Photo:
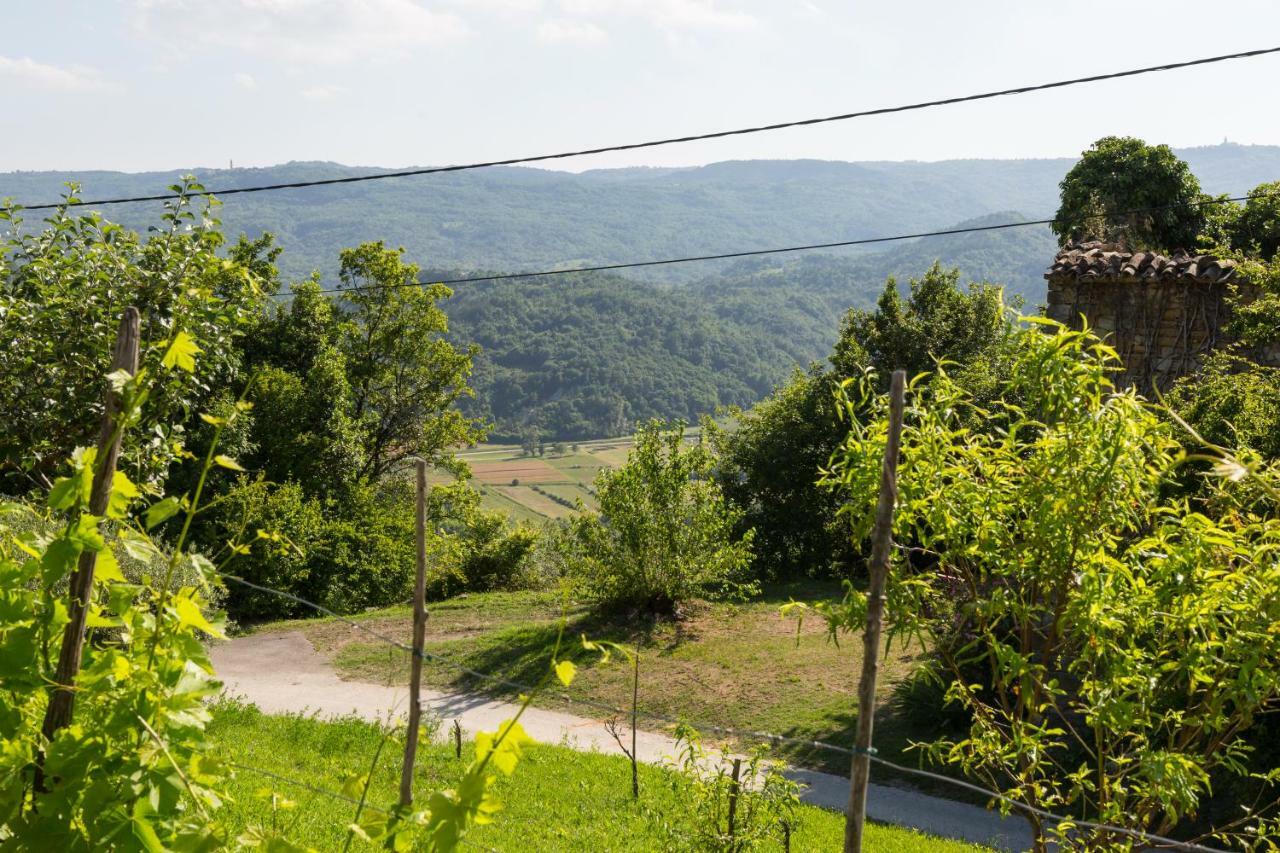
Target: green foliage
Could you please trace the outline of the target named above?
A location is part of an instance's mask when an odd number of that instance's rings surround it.
[[[1199,373],[1180,380],[1168,398],[1169,405],[1206,440],[1218,445],[1248,448],[1268,459],[1280,458],[1280,369],[1264,367],[1228,353],[1217,353],[1209,357]]]
[[[768,579],[824,576],[852,566],[858,555],[837,515],[841,499],[818,485],[819,474],[840,442],[843,433],[836,414],[835,393],[840,384],[831,371],[813,367],[806,373],[796,372],[791,381],[749,411],[739,415],[733,430],[721,430],[708,420],[703,425],[717,458],[715,474],[726,500],[740,512],[738,531],[755,530],[753,545],[755,574]]]
[[[1173,250],[1179,248],[1192,249],[1205,225],[1205,213],[1197,203],[1203,200],[1199,182],[1186,162],[1178,158],[1167,145],[1152,146],[1134,137],[1108,137],[1097,140],[1060,182],[1061,203],[1051,227],[1063,245],[1074,239],[1100,238],[1113,242],[1122,242],[1135,249]],[[1122,214],[1129,210],[1143,210],[1134,214]]]
[[[211,561],[186,551],[187,531],[200,510],[202,482],[218,463],[211,451],[204,461],[196,489],[188,495],[156,501],[139,514],[142,492],[122,471],[115,472],[105,518],[88,513],[90,488],[99,464],[97,450],[81,448],[70,456],[70,474],[54,482],[46,501],[62,523],[55,536],[43,537],[12,529],[5,521],[14,514],[0,513],[0,738],[0,837],[22,849],[206,850],[227,843],[225,828],[210,815],[218,808],[225,770],[205,753],[203,732],[210,716],[205,702],[217,689],[201,637],[221,634],[216,618],[207,613],[205,593],[216,582]],[[65,581],[84,553],[95,554],[97,572],[87,603],[90,634],[75,684],[74,722],[47,739],[41,730],[69,611]],[[141,404],[167,383],[164,374],[143,368],[134,376],[120,376],[119,431],[145,424]],[[185,522],[160,571],[129,581],[119,567],[125,556],[152,566],[164,558],[147,530],[156,518],[180,515]],[[177,332],[160,350],[158,371],[197,369],[184,355],[199,351]],[[197,584],[175,588],[173,583],[184,560],[196,571]]]
[[[1280,180],[1259,185],[1249,192],[1248,198],[1229,228],[1230,247],[1243,251],[1267,261],[1274,259],[1280,247]]]
[[[48,479],[67,462],[66,452],[95,440],[101,411],[101,371],[109,361],[119,316],[129,304],[141,311],[140,364],[158,377],[127,460],[138,483],[158,487],[174,457],[173,443],[183,441],[182,425],[215,389],[233,381],[238,374],[237,341],[267,296],[255,271],[263,246],[241,243],[227,259],[218,255],[224,243],[212,201],[198,213],[191,208],[191,194],[202,188],[191,179],[170,188],[182,197],[166,204],[163,222],[144,239],[94,213],[79,213],[76,186],[38,231],[29,232],[18,211],[0,207],[0,227],[5,228],[0,246],[0,491],[18,495]],[[179,336],[170,365],[185,369],[156,372],[177,332]]]
[[[262,316],[244,344],[244,364],[253,373],[245,394],[256,406],[238,438],[238,456],[247,468],[260,472],[260,480],[226,478],[221,485],[225,497],[205,538],[214,544],[252,518],[269,519],[277,535],[270,550],[250,557],[242,569],[246,578],[346,612],[399,601],[409,596],[414,569],[414,495],[399,471],[411,455],[453,468],[452,447],[473,441],[480,435],[477,425],[454,406],[466,394],[472,352],[457,349],[446,338],[447,320],[438,303],[450,294],[446,288],[405,286],[417,280],[417,267],[402,262],[401,253],[371,242],[342,253],[342,277],[347,290],[340,301],[327,298],[314,280],[296,285],[291,301]],[[518,562],[522,552],[517,540],[502,543],[492,521],[471,513],[475,522],[489,527],[469,533],[467,544],[434,543],[437,550],[463,554],[439,574],[442,580],[462,570],[463,588],[494,581],[486,573],[502,570],[503,548],[514,549],[506,558]],[[238,618],[257,619],[300,611],[271,595],[242,587],[233,591],[229,605]]]
[[[791,382],[741,417],[732,433],[707,428],[718,455],[717,477],[728,500],[742,512],[741,528],[755,528],[756,572],[763,577],[782,578],[834,574],[849,576],[860,553],[837,516],[841,497],[818,485],[819,474],[848,433],[835,405],[835,394],[843,378],[862,376],[868,369],[883,377],[902,367],[915,373],[933,370],[936,358],[947,362],[956,379],[978,396],[985,399],[1006,370],[1010,352],[1010,325],[999,288],[975,284],[961,290],[958,270],[944,270],[935,262],[922,278],[910,280],[908,296],[904,301],[893,278],[888,281],[875,311],[851,310],[846,316],[828,368],[793,374]]]
[[[539,531],[524,525],[512,527],[503,513],[481,510],[479,493],[465,483],[455,483],[449,486],[437,486],[432,489],[429,515],[440,519],[438,552],[429,564],[428,596],[442,599],[465,592],[481,592],[527,588],[541,583],[533,574],[532,554],[540,539]]]
[[[1202,813],[1213,775],[1248,776],[1246,731],[1256,718],[1280,705],[1280,679],[1274,626],[1280,617],[1280,566],[1275,557],[1280,520],[1233,510],[1214,519],[1160,498],[1180,458],[1166,418],[1131,392],[1116,392],[1109,378],[1117,356],[1088,334],[1050,325],[1047,334],[1031,329],[1018,334],[1017,359],[998,396],[1021,401],[980,408],[963,388],[943,373],[929,383],[913,382],[903,446],[895,537],[928,560],[921,569],[898,554],[890,582],[889,609],[893,632],[918,638],[935,651],[950,686],[947,696],[972,716],[968,733],[927,744],[927,754],[1028,805],[1076,814],[1125,828],[1168,834]],[[864,385],[846,404],[849,439],[833,459],[829,483],[851,496],[844,513],[859,539],[869,533],[886,433],[885,400]],[[1131,849],[1132,840],[1103,830],[1049,826],[1030,816],[1041,850],[1051,837],[1065,849]],[[1219,839],[1247,843],[1252,833],[1272,831],[1258,813],[1238,811],[1212,828]],[[851,589],[843,602],[825,609],[832,635],[862,626],[866,597]],[[1238,477],[1249,471],[1237,463],[1218,466]]]
[[[635,606],[665,612],[696,596],[723,594],[736,588],[751,558],[752,531],[740,535],[734,531],[741,514],[726,504],[720,487],[712,477],[712,458],[706,447],[684,444],[684,424],[666,425],[651,421],[638,432],[626,465],[616,470],[602,469],[595,482],[600,512],[584,514],[571,521],[574,558],[571,568],[585,597],[604,606]]]
[[[686,724],[676,729],[676,753],[671,765],[680,775],[672,778],[673,787],[677,779],[691,788],[687,807],[695,815],[694,830],[684,841],[689,849],[730,853],[767,849],[789,835],[796,825],[800,785],[785,776],[778,765],[766,760],[767,748],[760,746],[753,748],[742,762],[738,780],[734,780],[729,769],[732,759],[724,752],[713,753],[703,747],[699,733]]]
[[[970,284],[967,291],[960,289],[960,269],[944,270],[938,261],[921,277],[910,281],[908,298],[904,301],[894,278],[888,280],[874,312],[852,309],[846,316],[831,361],[838,376],[857,376],[870,367],[885,377],[898,368],[913,376],[933,370],[938,359],[955,362],[966,375],[990,369],[989,361],[1009,333],[1007,310],[999,287],[983,284]],[[990,383],[990,378],[974,376],[969,384],[979,387]]]
[[[437,463],[458,443],[469,443],[479,437],[477,426],[454,409],[454,404],[471,393],[467,383],[474,351],[459,351],[445,337],[449,321],[437,303],[453,293],[442,285],[418,286],[418,266],[401,261],[403,250],[388,249],[380,242],[368,243],[341,252],[340,276],[350,325],[342,324],[339,348],[344,353],[351,389],[351,416],[361,434],[365,455],[362,477],[372,482],[413,455]]]

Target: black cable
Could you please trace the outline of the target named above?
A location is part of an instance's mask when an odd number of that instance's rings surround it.
[[[423,168],[373,174],[227,189],[202,191],[196,195],[227,195],[340,184],[540,162],[597,154],[641,149],[771,131],[923,109],[1027,93],[1267,55],[1280,52],[1279,46],[1178,62],[968,95],[779,123],[549,154],[528,156],[467,164]],[[178,198],[178,193],[146,196],[114,198],[80,202],[89,206],[148,201],[161,201]],[[62,202],[25,205],[26,210],[50,209],[62,206]]]
[[[396,284],[343,287],[323,289],[319,292],[327,294],[405,287],[429,286],[435,284],[453,285],[615,270],[786,253],[892,242],[916,239],[1003,230],[1032,226],[1052,224],[1054,218],[981,226],[974,226],[898,235],[713,254],[572,268],[560,268],[540,271],[486,275],[431,281],[415,281]],[[1208,199],[1202,201],[1132,209],[1109,214],[1108,218],[1116,218],[1182,207],[1197,207],[1245,201],[1264,195],[1275,195],[1280,193],[1264,193],[1251,196],[1238,196]]]

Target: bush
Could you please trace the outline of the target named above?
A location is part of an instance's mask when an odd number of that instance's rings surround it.
[[[235,573],[254,583],[286,592],[344,613],[396,603],[411,596],[416,553],[413,493],[406,483],[396,488],[393,480],[376,487],[355,487],[341,510],[309,495],[296,482],[276,485],[260,479],[241,483],[211,512],[212,537],[226,539],[251,518],[260,532],[258,545],[237,562]],[[248,621],[315,614],[311,608],[285,598],[229,582],[228,607],[238,618]]]
[[[1162,835],[1181,830],[1185,821],[1204,816],[1215,779],[1247,778],[1250,746],[1243,736],[1250,724],[1280,709],[1280,559],[1280,519],[1249,511],[1193,512],[1184,500],[1163,500],[1162,493],[1183,459],[1164,412],[1112,384],[1116,354],[1090,335],[1045,322],[1048,334],[1031,329],[1018,334],[1018,358],[998,397],[1022,403],[982,408],[947,375],[912,385],[903,435],[895,539],[915,544],[932,559],[921,568],[897,552],[887,591],[891,633],[917,638],[935,653],[950,682],[947,698],[970,713],[970,726],[960,735],[942,734],[926,748],[931,759],[952,765],[1025,805]],[[886,400],[864,385],[859,400],[848,402],[850,437],[832,461],[830,483],[851,496],[845,514],[860,542],[871,530],[885,444]],[[1215,823],[1215,840],[1228,847],[1248,842],[1252,832],[1276,833],[1274,786],[1252,813],[1239,810]],[[1116,835],[1103,830],[1055,826],[1028,812],[1039,852],[1053,841],[1066,850],[1112,849]],[[1280,495],[1280,479],[1253,456],[1210,448],[1198,454],[1218,457],[1213,470],[1231,479],[1256,479],[1269,494]],[[866,596],[850,587],[844,601],[825,610],[832,633],[863,627]],[[1212,478],[1205,488],[1221,492],[1223,478]],[[1248,779],[1265,789],[1277,777]],[[1227,504],[1227,495],[1216,495],[1205,505]]]
[[[696,597],[747,591],[745,573],[750,562],[753,531],[734,535],[741,513],[728,505],[712,475],[712,457],[702,445],[685,446],[683,422],[669,428],[654,420],[640,429],[626,464],[617,470],[602,470],[595,479],[600,511],[580,516],[571,522],[574,572],[581,595],[603,606],[637,606],[656,611],[673,611],[680,602]]]

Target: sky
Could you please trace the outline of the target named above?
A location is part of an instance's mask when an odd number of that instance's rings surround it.
[[[0,170],[138,170],[265,165],[301,159],[393,167],[469,162],[612,144],[893,105],[1280,45],[1280,2],[1269,0],[1100,0],[962,0],[407,0],[0,0]],[[1104,134],[1134,135],[1180,147],[1221,143],[1280,144],[1280,111],[1274,108],[1280,54],[1206,67],[913,113],[558,162],[552,168],[573,170],[636,165],[693,165],[733,159],[921,160],[1074,156]]]

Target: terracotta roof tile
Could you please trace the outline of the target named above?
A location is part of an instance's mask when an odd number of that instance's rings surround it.
[[[1045,274],[1045,278],[1104,279],[1121,281],[1127,279],[1172,281],[1181,280],[1207,284],[1225,283],[1237,280],[1237,264],[1234,260],[1218,258],[1212,255],[1193,255],[1181,250],[1168,256],[1153,252],[1129,252],[1118,247],[1095,241],[1069,245],[1060,250],[1049,270]]]

